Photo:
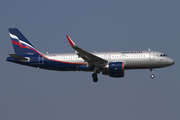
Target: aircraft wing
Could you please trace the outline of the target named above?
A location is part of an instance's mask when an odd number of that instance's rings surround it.
[[[75,44],[71,39],[69,36],[66,36],[69,42],[73,49],[75,49],[76,53],[77,53],[78,57],[80,57],[86,62],[88,62],[88,67],[90,67],[94,65],[97,66],[101,67],[106,65],[108,62],[108,61],[97,56],[91,53],[87,52],[84,50],[75,45]]]

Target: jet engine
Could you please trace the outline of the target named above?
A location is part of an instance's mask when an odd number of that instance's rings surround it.
[[[108,63],[107,67],[107,71],[103,71],[102,74],[107,75],[109,75],[111,77],[124,77],[124,63],[122,62],[112,62]]]

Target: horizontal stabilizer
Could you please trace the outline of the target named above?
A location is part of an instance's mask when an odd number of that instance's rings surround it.
[[[14,59],[19,61],[28,62],[29,60],[29,59],[15,54],[9,54],[10,56],[14,58]]]

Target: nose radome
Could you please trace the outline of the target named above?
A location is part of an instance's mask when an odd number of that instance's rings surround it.
[[[172,59],[170,57],[168,61],[170,64],[171,65],[172,65],[176,62]]]

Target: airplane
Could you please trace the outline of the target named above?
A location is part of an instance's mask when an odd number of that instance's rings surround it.
[[[150,49],[147,51],[131,51],[109,52],[93,52],[93,53],[85,51],[76,45],[69,36],[66,36],[68,40],[70,45],[75,51],[74,53],[60,53],[56,54],[42,53],[37,50],[23,35],[17,28],[9,28],[9,32],[14,49],[15,53],[16,54],[8,54],[11,56],[6,58],[6,61],[12,62],[18,64],[44,69],[50,70],[61,71],[86,71],[93,72],[92,77],[94,82],[98,82],[98,79],[97,74],[101,73],[104,75],[108,75],[111,77],[119,78],[124,77],[125,71],[125,70],[134,69],[150,69],[150,73],[151,73],[150,77],[153,78],[155,77],[153,73],[153,69],[157,68],[161,68],[173,65],[176,62],[171,58],[169,57],[165,54],[161,52],[151,51]]]

